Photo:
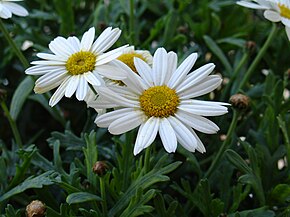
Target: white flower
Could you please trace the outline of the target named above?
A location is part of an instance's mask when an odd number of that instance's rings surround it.
[[[76,92],[76,96],[78,100],[84,100],[89,88],[89,84],[96,86],[104,84],[102,76],[117,80],[123,79],[127,76],[122,73],[111,64],[111,61],[115,59],[122,54],[122,51],[127,45],[121,47],[105,53],[103,53],[114,44],[120,36],[121,32],[118,28],[109,27],[103,31],[99,37],[94,42],[95,30],[92,26],[87,32],[85,32],[81,40],[73,36],[66,39],[62,37],[57,37],[49,44],[49,48],[54,54],[40,53],[36,55],[44,60],[30,62],[34,65],[26,70],[26,74],[35,75],[42,75],[36,82],[34,90],[37,93],[43,93],[55,88],[58,87],[49,102],[49,106],[53,106],[59,102],[63,96],[70,97]]]
[[[23,0],[0,0],[0,17],[4,19],[7,19],[12,17],[12,14],[14,14],[18,16],[26,16],[28,15],[28,11],[23,7],[15,3],[12,2],[21,1]]]
[[[178,142],[186,149],[193,152],[197,149],[201,153],[205,152],[204,146],[196,134],[193,129],[197,130],[204,133],[216,133],[219,129],[217,125],[203,116],[210,116],[221,115],[227,113],[226,103],[218,102],[209,102],[201,100],[191,99],[209,93],[221,84],[222,80],[219,75],[209,75],[213,70],[215,65],[211,63],[205,65],[189,73],[193,66],[197,58],[197,54],[194,53],[187,57],[179,67],[177,67],[177,57],[176,53],[172,52],[167,53],[164,48],[158,48],[154,55],[152,67],[139,58],[135,58],[134,61],[138,74],[134,73],[131,69],[124,64],[119,62],[120,68],[127,72],[127,78],[123,80],[125,86],[98,87],[98,92],[100,96],[94,106],[96,109],[115,108],[115,110],[98,116],[94,122],[100,127],[108,127],[109,132],[116,135],[124,133],[140,126],[137,136],[134,149],[134,156],[151,144],[155,139],[158,132],[164,147],[167,152],[175,152]]]
[[[290,40],[290,0],[256,0],[252,1],[239,1],[236,3],[242,6],[254,9],[260,9],[265,10],[264,13],[264,17],[272,22],[279,22],[281,21],[285,26],[286,33],[289,40]]]

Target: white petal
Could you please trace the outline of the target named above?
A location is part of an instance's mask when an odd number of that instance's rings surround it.
[[[68,43],[66,39],[62,37],[59,36],[52,41],[51,41],[49,45],[49,49],[55,54],[59,56],[63,56],[68,58],[70,55],[74,53],[70,43]]]
[[[196,149],[201,153],[205,153],[206,151],[206,150],[202,142],[194,131],[195,130],[193,130],[190,128],[188,128],[189,130],[195,138],[197,141],[197,147]]]
[[[45,53],[39,53],[38,52],[37,57],[47,60],[63,61],[67,61],[67,58],[63,56],[59,56],[51,54]]]
[[[66,63],[62,61],[52,60],[47,60],[49,61],[45,60],[41,60],[37,61],[32,61],[31,64],[36,65],[42,65],[57,66],[64,66],[65,64]]]
[[[126,116],[134,111],[136,111],[132,108],[123,108],[121,109],[115,110],[99,116],[95,119],[95,123],[96,123],[98,127],[102,127],[104,128],[109,127],[110,124],[114,121],[124,116]]]
[[[112,30],[111,31],[112,27],[108,27],[108,28],[103,31],[103,32],[97,39],[94,43],[92,47],[92,51],[98,53],[102,53],[111,47],[118,39],[121,33],[121,31],[119,28],[115,28]]]
[[[98,90],[99,95],[100,95],[110,102],[115,103],[121,106],[128,107],[138,107],[139,102],[127,99],[128,98],[123,97],[117,93],[113,91],[106,87],[99,87]]]
[[[81,44],[78,38],[74,36],[71,36],[70,38],[69,36],[67,40],[70,45],[71,43],[71,48],[73,53],[79,52],[81,47]]]
[[[18,16],[26,16],[28,15],[28,11],[23,7],[15,3],[10,2],[6,2],[4,3],[6,8],[8,9],[14,14]]]
[[[53,89],[62,84],[67,77],[70,77],[68,76],[64,76],[59,78],[58,78],[45,84],[45,86],[42,86],[40,87],[36,85],[34,88],[34,92],[37,93],[41,94],[49,91]]]
[[[177,65],[177,54],[174,52],[170,51],[167,56],[168,60],[168,66],[166,76],[164,83],[167,84],[172,76],[172,74],[176,71]]]
[[[167,53],[165,49],[163,48],[158,48],[154,54],[153,59],[153,65],[152,70],[153,76],[153,80],[156,86],[160,86],[164,84],[165,79],[167,71],[168,64]]]
[[[65,93],[66,88],[68,84],[70,77],[67,77],[57,89],[50,99],[49,104],[52,107],[58,103],[64,95]]]
[[[12,16],[12,14],[10,10],[3,5],[0,4],[0,17],[6,19],[13,17]]]
[[[211,134],[216,133],[219,129],[219,127],[213,122],[201,116],[190,113],[185,112],[181,110],[178,110],[175,115],[180,121],[193,128],[199,131],[204,133]]]
[[[145,119],[146,118],[143,112],[144,111],[136,110],[131,112],[126,115],[114,120],[110,125],[108,129],[110,133],[114,135],[118,135],[124,133],[133,129],[139,126]]]
[[[146,148],[150,145],[151,145],[154,140],[156,137],[159,127],[159,118],[151,117],[146,121],[146,122],[141,125],[138,131],[137,137],[134,148],[134,155],[136,155]]]
[[[29,68],[25,70],[25,73],[29,75],[42,75],[50,72],[51,71],[58,69],[62,69],[58,66],[51,66],[41,65],[38,65],[30,67]],[[65,69],[65,67],[61,68],[64,69]]]
[[[218,103],[209,101],[210,102],[198,100],[188,100],[186,101],[182,101],[178,107],[180,109],[186,112],[191,113],[196,115],[207,116],[215,116],[222,115],[228,112],[227,107],[225,107]]]
[[[134,58],[134,64],[136,68],[138,73],[142,78],[147,87],[153,86],[153,83],[152,70],[148,64],[141,59],[139,58]]]
[[[194,64],[196,61],[198,55],[196,54],[198,53],[193,53],[185,59],[182,63],[176,70],[173,74],[171,78],[168,83],[168,86],[173,89],[181,83],[184,79],[188,73],[192,68]]]
[[[166,151],[169,153],[175,152],[175,151],[177,147],[177,139],[175,133],[175,132],[172,127],[170,123],[166,118],[162,118],[160,122],[159,129],[159,134],[161,138],[163,145]]]
[[[75,76],[71,76],[71,77],[68,84],[66,88],[65,95],[66,97],[70,98],[75,92],[78,86],[80,78],[80,75],[73,75]]]
[[[238,1],[237,3],[238,5],[253,9],[269,9],[269,7],[262,5],[261,5],[254,3],[246,1]]]
[[[96,66],[94,71],[98,73],[103,76],[113,80],[122,80],[126,78],[127,76],[127,75],[126,71],[123,70],[116,67],[112,65],[107,64],[103,64],[105,65]]]
[[[281,21],[281,17],[280,14],[272,10],[267,10],[265,11],[264,12],[264,17],[272,22],[277,22]]]
[[[221,77],[217,75],[211,75],[206,78],[191,88],[186,89],[186,90],[179,93],[180,99],[187,99],[197,97],[208,93],[219,87],[222,81]]]
[[[179,93],[189,88],[193,88],[196,84],[206,78],[213,70],[215,66],[212,62],[201,67],[187,75],[187,76],[181,84],[176,87],[177,93]]]
[[[95,86],[99,86],[103,83],[95,76],[95,74],[91,72],[88,72],[83,74],[84,77],[87,81],[88,82],[93,85]]]
[[[88,84],[84,76],[80,76],[79,78],[79,82],[78,87],[76,91],[76,96],[79,101],[85,100],[84,99],[88,91]]]
[[[189,129],[177,119],[175,117],[171,116],[170,116],[167,118],[174,130],[178,141],[184,148],[191,152],[194,152],[197,147],[197,141],[196,139]]]
[[[124,46],[117,48],[106,53],[100,54],[102,55],[97,56],[96,62],[96,66],[98,66],[109,62],[117,58],[121,55],[123,51],[128,45],[124,45]]]
[[[286,26],[285,28],[288,39],[290,42],[290,28]]]
[[[281,20],[281,21],[285,26],[290,27],[290,19],[282,17]]]
[[[51,84],[52,83],[57,82],[57,81],[62,79],[68,75],[66,71],[67,70],[57,69],[53,71],[50,71],[52,72],[46,74],[42,76],[38,79],[36,80],[35,85],[38,87],[44,87]]]
[[[95,35],[95,29],[96,28],[92,27],[86,32],[85,32],[81,40],[81,50],[89,51],[90,50],[93,43],[93,42]]]

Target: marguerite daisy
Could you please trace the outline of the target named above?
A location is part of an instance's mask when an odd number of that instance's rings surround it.
[[[12,2],[21,1],[23,0],[0,0],[0,17],[4,19],[7,19],[12,17],[12,14],[14,14],[18,16],[26,16],[28,15],[28,11],[23,7],[15,3]]]
[[[197,58],[197,54],[194,53],[187,57],[179,67],[177,67],[177,57],[176,53],[172,52],[167,53],[164,48],[160,48],[154,53],[152,68],[141,59],[135,57],[134,61],[138,74],[134,73],[131,69],[121,62],[119,67],[127,72],[127,78],[123,80],[125,86],[98,87],[98,92],[100,95],[100,101],[94,105],[96,109],[111,108],[115,108],[115,110],[98,116],[94,122],[100,127],[108,127],[109,132],[116,135],[121,134],[140,126],[137,136],[134,149],[134,155],[136,155],[154,141],[158,132],[164,147],[167,152],[175,152],[178,142],[186,149],[193,152],[197,149],[201,153],[205,152],[204,146],[196,134],[193,129],[206,133],[216,133],[219,129],[217,125],[203,116],[210,116],[221,115],[227,113],[226,103],[218,102],[209,102],[201,100],[191,99],[200,96],[209,93],[220,85],[223,80],[217,75],[209,75],[213,70],[215,65],[211,63],[205,65],[190,73],[189,73]]]
[[[272,22],[279,22],[281,21],[285,26],[286,33],[288,37],[289,41],[290,39],[290,0],[256,0],[252,1],[239,1],[236,3],[242,6],[254,9],[260,9],[265,10],[264,15],[264,17]]]
[[[76,92],[76,96],[78,100],[84,100],[89,88],[89,84],[99,86],[104,82],[102,76],[117,80],[123,79],[127,76],[110,64],[110,62],[122,54],[122,51],[127,45],[121,47],[105,53],[104,52],[114,44],[120,36],[121,32],[118,28],[109,27],[103,31],[99,37],[94,42],[95,32],[95,28],[91,27],[87,32],[85,32],[81,40],[75,37],[69,37],[66,39],[62,37],[58,37],[49,44],[49,48],[54,54],[40,53],[36,55],[44,60],[30,62],[34,65],[26,70],[26,74],[35,75],[43,75],[36,81],[34,91],[37,93],[43,93],[55,88],[58,87],[49,102],[49,106],[53,106],[59,102],[63,96],[70,97]]]

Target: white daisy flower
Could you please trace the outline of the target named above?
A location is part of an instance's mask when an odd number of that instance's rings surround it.
[[[7,19],[12,17],[12,14],[14,14],[18,16],[26,16],[28,15],[28,11],[23,7],[13,2],[21,1],[23,0],[0,0],[0,18]]]
[[[60,37],[55,38],[49,45],[49,48],[54,54],[40,53],[36,55],[44,60],[30,62],[35,66],[28,68],[25,72],[30,75],[43,75],[36,81],[34,91],[37,93],[43,93],[55,88],[58,87],[49,102],[49,106],[53,106],[59,102],[63,96],[70,97],[75,93],[78,100],[84,100],[89,88],[89,84],[96,86],[104,84],[102,76],[116,80],[124,79],[127,76],[117,69],[110,62],[122,54],[122,51],[127,45],[121,47],[105,53],[103,53],[114,44],[120,36],[121,32],[118,28],[109,27],[103,31],[99,37],[94,42],[95,32],[95,28],[93,27],[83,34],[81,41],[74,36],[67,39]]]
[[[137,71],[134,62],[134,58],[136,57],[141,59],[147,63],[147,64],[152,65],[152,56],[150,52],[146,50],[135,50],[134,46],[130,46],[123,50],[122,56],[121,54],[117,59],[122,62],[124,63],[131,68],[131,70],[137,73]]]
[[[255,0],[251,1],[239,1],[236,3],[242,6],[254,9],[260,9],[265,10],[264,13],[264,17],[272,22],[279,22],[281,21],[285,26],[286,33],[289,40],[290,40],[290,0]]]
[[[208,93],[214,90],[221,84],[222,80],[219,75],[209,75],[213,70],[215,65],[211,63],[205,65],[189,73],[193,66],[197,58],[197,54],[194,53],[187,57],[179,67],[177,67],[177,57],[176,53],[172,52],[167,53],[164,48],[158,48],[154,55],[152,67],[139,58],[135,58],[134,61],[138,74],[134,73],[131,69],[124,64],[119,62],[120,69],[127,71],[127,78],[123,80],[125,86],[98,87],[98,92],[100,95],[99,102],[94,105],[96,109],[113,108],[117,109],[97,117],[95,123],[100,127],[108,127],[109,132],[115,135],[121,134],[140,126],[137,136],[134,149],[134,155],[136,155],[151,144],[155,139],[158,132],[164,147],[167,152],[175,152],[178,142],[186,149],[192,152],[196,150],[202,153],[205,152],[205,147],[194,131],[194,129],[204,133],[215,133],[220,129],[217,125],[203,116],[211,116],[222,115],[227,113],[226,103],[218,102],[209,102],[201,100],[191,99]]]

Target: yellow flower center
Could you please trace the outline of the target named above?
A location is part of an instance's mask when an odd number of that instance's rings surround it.
[[[134,61],[134,57],[136,57],[141,59],[146,62],[146,60],[142,55],[135,52],[131,52],[133,53],[127,53],[120,55],[117,59],[121,61],[131,68],[131,70],[138,74],[136,69],[135,66]]]
[[[86,51],[79,51],[79,52],[72,54],[69,58],[66,63],[66,68],[69,74],[74,75],[76,75],[85,73],[89,71],[93,71],[95,69],[96,57],[92,52]]]
[[[139,98],[141,108],[145,113],[148,117],[167,117],[175,114],[177,110],[177,106],[179,105],[179,98],[175,91],[166,86],[156,86],[152,87],[148,88],[150,89],[145,90]]]
[[[290,8],[286,6],[283,4],[278,3],[278,6],[280,10],[280,14],[282,17],[290,19]]]

